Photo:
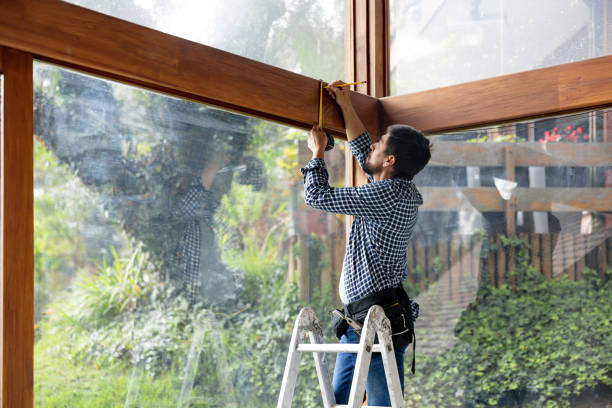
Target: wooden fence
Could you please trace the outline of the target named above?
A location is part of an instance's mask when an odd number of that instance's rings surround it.
[[[449,209],[488,212],[502,211],[506,214],[506,234],[514,234],[516,230],[515,211],[549,211],[572,212],[587,211],[612,212],[612,188],[606,187],[558,188],[532,188],[518,187],[511,190],[511,198],[504,200],[496,187],[420,187],[424,200],[423,211],[448,211]],[[503,166],[506,180],[512,182],[516,180],[516,166],[550,167],[565,166],[599,168],[612,166],[612,142],[575,144],[571,143],[546,143],[531,142],[509,143],[472,143],[439,141],[434,143],[434,148],[429,166]]]
[[[594,114],[589,114],[590,143],[540,143],[535,141],[535,128],[533,122],[528,125],[528,141],[516,143],[475,143],[435,141],[429,166],[460,167],[500,166],[504,168],[504,179],[510,182],[516,181],[516,167],[576,167],[599,168],[608,173],[612,172],[612,146],[610,142],[611,112],[606,110],[604,114],[604,128],[600,139],[595,138]],[[510,192],[512,196],[503,198],[501,193],[496,187],[479,187],[479,180],[474,187],[419,187],[424,199],[423,212],[431,211],[504,212],[506,221],[505,236],[516,236],[516,211],[530,212],[593,213],[612,214],[612,187],[607,180],[604,187],[592,187],[584,186],[567,188],[549,187],[515,187]],[[449,288],[459,288],[462,281],[480,282],[482,267],[486,264],[491,284],[499,286],[509,281],[510,272],[515,266],[515,257],[512,249],[503,246],[501,236],[487,236],[484,243],[479,235],[460,235],[438,236],[415,235],[408,251],[409,279],[423,288],[429,283],[443,281],[451,284]],[[529,263],[549,279],[565,274],[571,279],[581,279],[583,268],[587,266],[602,273],[612,265],[611,240],[612,230],[606,221],[590,234],[581,234],[579,223],[565,226],[560,232],[547,234],[519,233],[519,237],[529,245]],[[494,140],[499,129],[488,129],[489,136]],[[510,134],[517,134],[513,124],[505,127]]]
[[[431,283],[443,280],[452,288],[460,288],[465,281],[480,283],[483,266],[487,266],[489,283],[498,287],[505,283],[511,283],[510,272],[515,268],[516,256],[512,247],[503,245],[502,235],[490,235],[483,238],[480,234],[468,235],[455,234],[441,240],[427,235],[414,236],[408,249],[409,276],[408,280],[423,289]],[[548,279],[555,278],[566,275],[572,280],[581,280],[585,266],[598,271],[602,277],[605,270],[611,267],[612,259],[612,236],[609,231],[590,234],[581,234],[574,231],[563,231],[549,234],[521,233],[517,236],[528,245],[527,263],[533,266]]]

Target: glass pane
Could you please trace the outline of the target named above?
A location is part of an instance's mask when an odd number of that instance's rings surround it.
[[[86,0],[67,0],[71,3],[173,35],[305,75],[330,82],[344,76],[344,0],[233,0],[227,1],[205,0],[174,0],[170,1],[148,0],[108,1]]]
[[[527,0],[414,0],[408,1],[390,0],[391,28],[391,94],[395,95],[440,87],[608,55],[612,54],[612,2],[605,0],[541,0],[536,2]]]
[[[208,407],[225,406],[268,407],[276,404],[293,322],[301,306],[312,304],[321,317],[337,300],[337,281],[342,264],[345,232],[344,218],[305,208],[299,168],[308,160],[305,132],[36,62],[34,75],[35,149],[35,402],[37,407],[121,406],[126,407]],[[312,359],[304,359],[295,406],[317,406],[321,403]],[[344,178],[344,144],[338,143],[326,156],[332,184],[342,186]]]
[[[416,323],[417,349],[417,374],[406,382],[407,406],[432,407],[604,407],[612,402],[610,390],[610,360],[612,328],[612,141],[612,109],[433,136],[433,161],[414,179],[425,199],[409,250],[409,286],[420,305],[421,315]],[[514,220],[516,234],[510,233],[508,220]]]

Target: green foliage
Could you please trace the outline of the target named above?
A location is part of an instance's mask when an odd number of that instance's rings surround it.
[[[406,396],[409,402],[422,407],[485,407],[489,406],[554,407],[567,407],[583,393],[587,393],[598,386],[612,387],[610,363],[612,359],[612,304],[610,298],[612,291],[612,272],[609,268],[602,280],[594,270],[584,269],[584,280],[575,282],[565,278],[548,281],[525,261],[526,244],[516,238],[505,238],[501,241],[505,247],[513,247],[517,253],[516,287],[504,285],[499,288],[488,286],[481,287],[476,301],[462,316],[456,328],[459,343],[438,357],[420,357],[417,373],[407,384]]]
[[[99,272],[92,276],[80,277],[72,297],[74,305],[70,308],[76,312],[74,316],[81,324],[93,323],[94,326],[105,324],[120,313],[133,311],[144,292],[151,289],[151,275],[145,272],[143,267],[147,261],[146,256],[138,246],[134,251],[128,262],[121,260],[115,248],[112,246],[113,264],[108,265],[105,257]]]
[[[42,145],[39,140],[34,139],[34,170],[35,180],[34,203],[34,224],[35,228],[34,241],[35,303],[35,321],[39,322],[47,305],[54,293],[63,292],[70,284],[79,270],[90,271],[95,267],[89,260],[93,256],[98,257],[101,249],[99,243],[102,237],[111,244],[119,245],[122,240],[108,239],[108,225],[99,221],[101,210],[94,194],[79,182],[67,165],[60,164],[55,156]],[[99,227],[94,231],[86,230],[94,218]]]

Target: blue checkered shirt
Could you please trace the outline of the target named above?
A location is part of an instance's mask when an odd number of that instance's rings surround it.
[[[334,188],[329,186],[327,169],[323,160],[314,158],[301,171],[304,176],[304,193],[306,204],[314,208],[335,213],[353,215],[354,219],[348,241],[343,265],[344,283],[344,292],[349,303],[381,290],[398,286],[407,276],[407,264],[406,259],[408,242],[417,219],[418,207],[423,203],[421,195],[412,181],[398,178],[394,178],[373,182],[371,175],[367,175],[371,183],[356,187]],[[351,151],[362,167],[370,152],[371,140],[367,130],[357,138],[350,142]]]

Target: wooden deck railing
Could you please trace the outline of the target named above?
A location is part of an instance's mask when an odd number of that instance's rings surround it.
[[[420,187],[424,200],[423,211],[474,210],[485,212],[504,211],[506,215],[508,235],[516,232],[515,211],[549,211],[574,212],[587,211],[612,212],[612,188],[593,187],[565,188],[529,188],[519,187],[513,190],[510,200],[504,200],[495,187]],[[516,167],[521,166],[549,167],[553,166],[602,167],[612,166],[612,143],[540,143],[536,142],[506,143],[488,142],[484,143],[447,142],[437,141],[434,145],[430,166],[504,166],[506,180],[515,181]]]

